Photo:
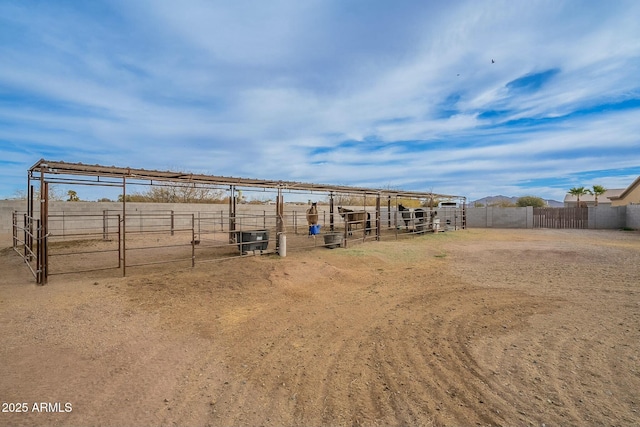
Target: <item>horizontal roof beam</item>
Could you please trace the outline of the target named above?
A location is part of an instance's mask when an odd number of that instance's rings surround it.
[[[297,190],[304,191],[316,191],[370,195],[381,195],[415,198],[447,198],[451,199],[464,198],[460,196],[439,194],[428,192],[424,192],[368,188],[287,181],[266,180],[208,175],[178,172],[150,170],[125,167],[91,165],[41,159],[30,168],[29,172],[31,176],[39,174],[72,175],[90,176],[155,181],[168,181],[178,183],[182,182],[207,184],[223,186],[234,186]]]

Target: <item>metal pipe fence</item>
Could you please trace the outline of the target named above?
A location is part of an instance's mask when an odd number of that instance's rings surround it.
[[[280,233],[287,234],[287,251],[308,250],[321,247],[349,246],[375,240],[389,240],[418,236],[434,230],[431,216],[423,219],[412,218],[407,222],[399,210],[384,208],[376,210],[367,209],[370,219],[346,221],[339,213],[319,208],[317,227],[311,232],[305,213],[293,208],[278,215],[262,210],[232,214],[226,210],[190,213],[167,210],[120,212],[106,210],[97,214],[66,213],[62,212],[49,214],[49,227],[46,236],[39,219],[24,214],[21,219],[16,211],[13,215],[13,248],[20,254],[39,284],[45,276],[106,270],[120,271],[124,277],[128,268],[174,263],[194,267],[196,263],[216,261],[259,254],[277,253]],[[458,218],[455,212],[443,213],[440,220],[449,221],[455,230],[458,226]],[[257,240],[245,240],[247,235],[255,235]],[[51,258],[50,269],[46,254]]]
[[[45,274],[43,244],[46,239],[40,220],[26,214],[22,214],[23,220],[20,226],[18,220],[19,216],[17,212],[12,212],[13,248],[15,252],[19,254],[38,283],[43,283],[43,279]]]

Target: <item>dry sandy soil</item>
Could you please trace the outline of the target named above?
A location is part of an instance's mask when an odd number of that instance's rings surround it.
[[[0,425],[428,425],[640,425],[640,232],[561,230],[465,230],[390,242],[373,242],[335,251],[323,248],[288,253],[286,259],[271,255],[204,264],[178,271],[166,265],[147,272],[132,270],[129,277],[108,277],[99,273],[54,276],[46,286],[37,286],[18,256],[10,249],[0,253],[1,402]],[[51,412],[35,411],[43,401]],[[27,412],[4,412],[19,407]]]

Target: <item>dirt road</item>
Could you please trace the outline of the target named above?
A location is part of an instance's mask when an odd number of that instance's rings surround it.
[[[6,249],[0,255],[1,402],[0,425],[612,425],[640,425],[640,234],[636,232],[574,230],[465,230],[399,241],[369,243],[345,249],[290,252],[286,258],[266,256],[211,263],[176,272],[167,265],[145,273],[132,270],[127,278],[86,275],[54,276],[48,285],[38,288],[16,254]]]

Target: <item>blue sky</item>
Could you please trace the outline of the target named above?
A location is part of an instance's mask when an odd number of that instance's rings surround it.
[[[26,170],[39,159],[245,177],[437,192],[465,196],[472,200],[488,195],[535,196],[562,200],[570,187],[600,185],[610,188],[626,188],[640,172],[640,1],[478,1],[370,0],[174,1],[152,0],[72,1],[0,0],[0,199],[12,197],[26,186]],[[99,197],[90,186],[77,190],[83,200]]]

